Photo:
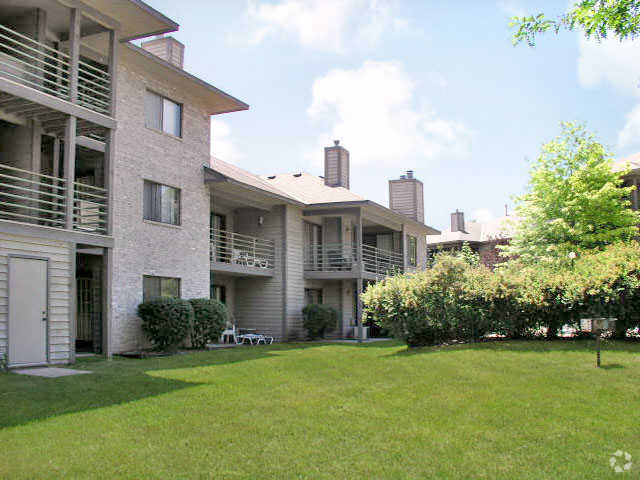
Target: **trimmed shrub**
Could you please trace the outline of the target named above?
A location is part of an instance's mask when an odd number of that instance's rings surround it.
[[[190,338],[192,347],[199,348],[205,348],[207,344],[219,338],[225,326],[227,319],[227,310],[224,304],[217,300],[205,298],[189,299],[193,309],[194,317],[190,333]]]
[[[145,334],[158,350],[175,350],[181,342],[183,342],[189,333],[194,319],[194,311],[189,301],[177,298],[164,297],[141,303],[138,307],[138,315],[142,320],[142,328]]]
[[[309,339],[324,338],[325,334],[334,330],[337,325],[337,311],[333,308],[325,305],[317,304],[311,304],[304,307],[302,311],[303,315],[303,325],[308,333]]]
[[[604,249],[579,253],[575,261],[559,261],[527,265],[516,259],[508,261],[494,271],[466,260],[462,254],[438,253],[432,268],[412,274],[391,277],[370,286],[363,295],[364,311],[372,320],[411,346],[434,344],[454,340],[476,339],[490,332],[515,338],[540,334],[544,327],[548,338],[556,336],[560,327],[566,324],[579,330],[579,319],[587,317],[614,317],[618,319],[614,336],[625,337],[627,330],[640,327],[640,246],[636,241],[611,245]]]

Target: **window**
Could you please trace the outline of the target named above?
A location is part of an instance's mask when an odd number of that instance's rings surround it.
[[[180,225],[180,190],[172,187],[144,180],[144,219],[159,222],[176,225]]]
[[[143,301],[147,301],[162,297],[169,297],[180,298],[180,279],[178,278],[150,276],[143,276]]]
[[[412,236],[408,236],[408,262],[410,266],[417,266],[417,241],[416,237]]]
[[[323,304],[323,298],[322,289],[305,289],[305,305],[316,304]]]
[[[146,127],[162,131],[177,137],[182,137],[182,105],[179,104],[150,91],[147,91],[145,101],[145,123]]]
[[[217,300],[224,304],[226,304],[226,288],[225,286],[217,285],[211,285],[210,298],[213,299]]]

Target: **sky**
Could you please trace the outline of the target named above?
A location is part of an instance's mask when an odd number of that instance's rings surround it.
[[[462,0],[455,2],[429,0],[146,0],[152,6],[180,24],[180,30],[172,35],[186,45],[184,69],[250,105],[250,110],[212,117],[212,154],[255,173],[268,175],[303,171],[323,175],[323,149],[337,139],[351,152],[351,191],[388,206],[388,181],[411,169],[424,184],[425,223],[440,229],[449,227],[449,214],[459,208],[468,220],[486,220],[504,215],[505,205],[513,212],[514,197],[525,191],[530,163],[539,155],[541,145],[558,136],[560,121],[583,121],[618,159],[640,150],[640,41],[586,41],[577,31],[541,36],[535,48],[511,45],[510,16],[543,12],[554,18],[569,4],[556,1],[498,0]]]

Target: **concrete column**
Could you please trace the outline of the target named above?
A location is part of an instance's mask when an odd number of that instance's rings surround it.
[[[77,119],[73,115],[66,118],[65,131],[64,160],[64,171],[66,183],[65,200],[66,229],[73,230],[74,216],[74,195],[76,144],[76,133]]]
[[[79,63],[80,41],[80,31],[81,11],[76,8],[71,9],[69,36],[69,54],[70,58],[69,73],[69,91],[70,96],[69,100],[73,103],[77,103],[78,97],[78,73]]]

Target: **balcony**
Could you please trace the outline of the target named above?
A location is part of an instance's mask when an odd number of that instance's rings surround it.
[[[304,269],[306,278],[323,279],[345,279],[361,277],[374,280],[405,271],[403,265],[403,257],[401,253],[381,249],[367,245],[362,245],[362,262],[358,261],[358,250],[355,245],[334,243],[330,244],[315,244],[307,245],[304,250]]]
[[[45,131],[51,132],[60,131],[60,124],[68,113],[76,115],[88,135],[99,126],[111,128],[111,104],[112,78],[107,65],[82,56],[77,61],[77,81],[71,74],[74,63],[68,52],[62,49],[55,48],[14,30],[5,25],[0,25],[0,79],[5,79],[0,94],[0,109],[4,114],[25,120],[35,119],[40,121]],[[78,109],[73,111],[64,108],[59,110],[49,101],[50,97],[68,102],[67,107]]]
[[[70,215],[68,205],[68,186],[65,179],[19,168],[0,163],[0,219],[38,225],[87,233],[103,235],[107,235],[108,207],[108,192],[103,188],[74,181]]]
[[[211,251],[210,256],[212,271],[237,276],[272,277],[274,271],[276,258],[274,241],[219,229],[211,229],[210,236]]]

